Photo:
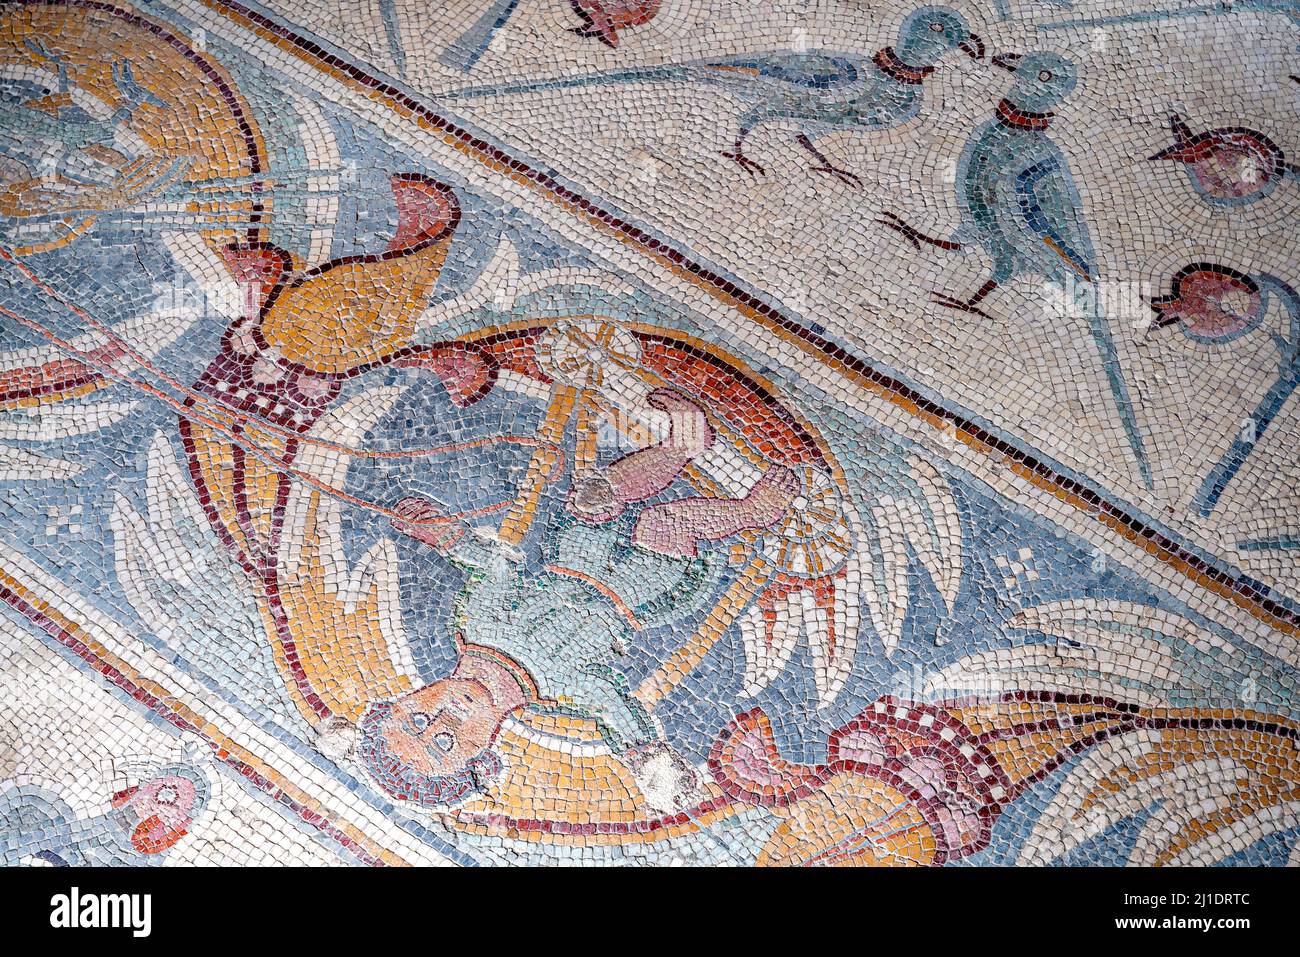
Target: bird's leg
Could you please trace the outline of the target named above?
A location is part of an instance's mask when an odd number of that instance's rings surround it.
[[[998,280],[990,279],[971,297],[967,300],[963,301],[941,293],[932,293],[931,297],[934,302],[944,307],[963,311],[990,319],[993,318],[976,306],[998,286]]]
[[[920,252],[922,242],[947,251],[959,251],[963,248],[964,244],[955,241],[938,239],[924,234],[917,230],[900,217],[890,212],[882,212],[883,218],[875,221],[897,232],[910,242]]]
[[[723,151],[721,155],[736,162],[741,168],[752,174],[765,175],[766,171],[762,166],[746,157],[743,152],[743,145],[745,140],[751,132],[751,127],[741,127],[731,151]]]
[[[820,151],[806,134],[800,133],[796,138],[798,143],[806,149],[822,165],[812,168],[812,172],[820,172],[832,175],[847,185],[857,188],[861,188],[861,179],[851,172],[834,166],[824,154]]]

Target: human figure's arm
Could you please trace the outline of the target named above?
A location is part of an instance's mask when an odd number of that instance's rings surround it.
[[[718,541],[745,530],[767,528],[780,521],[800,491],[800,480],[791,469],[774,465],[763,475],[745,497],[727,499],[695,497],[668,502],[645,509],[639,517],[633,532],[633,544],[662,554],[681,557],[695,557],[699,541]]]
[[[495,573],[499,570],[512,568],[522,560],[522,555],[511,546],[480,530],[472,529],[460,520],[448,520],[435,503],[423,498],[413,496],[402,499],[393,509],[400,517],[392,520],[395,529],[429,546],[455,564],[469,570]]]
[[[669,435],[662,441],[624,456],[602,469],[576,483],[568,507],[578,518],[591,522],[607,521],[621,513],[628,504],[649,498],[669,487],[692,460],[712,446],[716,436],[701,406],[675,390],[663,388],[651,392],[646,401],[652,407],[670,415]]]

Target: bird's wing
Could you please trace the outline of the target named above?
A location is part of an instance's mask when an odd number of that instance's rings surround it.
[[[1016,173],[1014,215],[1021,230],[1027,234],[1032,242],[1041,244],[1079,278],[1090,281],[1095,278],[1095,257],[1079,195],[1064,157],[1054,147],[1040,158]]]

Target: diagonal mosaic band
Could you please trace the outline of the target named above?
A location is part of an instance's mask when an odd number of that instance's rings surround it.
[[[260,5],[213,0],[129,4],[29,1],[0,4],[0,335],[0,594],[6,605],[0,828],[5,863],[74,864],[1284,864],[1296,857],[1297,419],[1300,343],[1295,234],[1295,18],[1286,3],[1132,8],[1107,2],[800,8],[682,2]]]

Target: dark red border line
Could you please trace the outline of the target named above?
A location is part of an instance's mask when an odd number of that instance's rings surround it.
[[[466,148],[526,179],[655,257],[666,259],[744,308],[752,310],[822,354],[882,388],[915,405],[927,415],[944,422],[1043,481],[1085,503],[1087,512],[1102,521],[1120,525],[1152,552],[1169,554],[1201,577],[1250,602],[1294,632],[1300,629],[1300,612],[1269,596],[1273,590],[1260,591],[1261,583],[1212,565],[1189,547],[1162,533],[1093,486],[1060,473],[1049,462],[1019,449],[966,416],[949,409],[778,310],[697,261],[596,204],[591,199],[479,137],[408,94],[235,0],[202,0],[217,12],[230,12],[309,55],[313,60],[346,74],[359,85],[384,96],[443,133],[460,141]],[[117,9],[96,0],[18,0],[24,3],[83,5],[110,11]],[[122,14],[167,37],[161,29],[129,14]]]
[[[984,429],[977,422],[930,399],[782,312],[638,227],[622,219],[551,176],[478,137],[405,92],[235,0],[204,0],[211,8],[230,11],[308,53],[313,59],[343,72],[359,84],[385,96],[475,152],[529,180],[651,254],[668,260],[740,305],[757,312],[824,355],[972,437],[991,450],[1010,459],[1039,478],[1086,503],[1091,514],[1113,520],[1158,551],[1167,552],[1199,574],[1256,604],[1273,618],[1300,629],[1300,613],[1264,593],[1247,577],[1234,575],[1210,564],[1188,547],[1158,531],[1095,488],[1058,472],[1052,465]]]
[[[382,862],[326,818],[295,799],[243,761],[233,756],[207,734],[205,730],[193,724],[167,706],[166,702],[133,681],[114,666],[100,659],[84,641],[69,632],[22,596],[0,582],[0,600],[9,605],[79,657],[128,696],[180,731],[196,735],[212,750],[214,758],[232,768],[256,788],[269,796],[307,824],[313,827],[362,863],[371,866],[385,866]]]

